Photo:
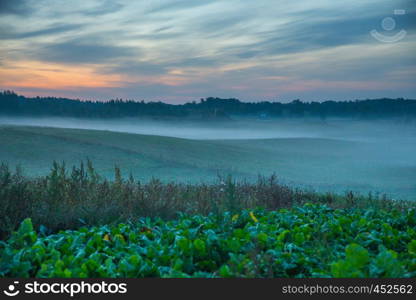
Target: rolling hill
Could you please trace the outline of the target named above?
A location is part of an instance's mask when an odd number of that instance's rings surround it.
[[[378,155],[377,148],[381,146],[362,142],[322,138],[291,138],[216,140],[198,140],[97,130],[70,129],[45,127],[1,125],[0,130],[0,161],[5,162],[12,166],[20,165],[28,176],[34,176],[47,174],[53,161],[64,161],[69,167],[89,158],[99,172],[112,179],[115,164],[121,168],[123,175],[133,174],[135,178],[146,181],[153,177],[166,181],[198,182],[216,180],[219,175],[231,175],[237,179],[254,180],[259,174],[267,176],[276,173],[280,180],[287,183],[320,191],[329,191],[344,192],[351,189],[365,193],[369,191],[387,193],[394,197],[416,199],[416,168],[413,162],[409,163],[389,154]]]

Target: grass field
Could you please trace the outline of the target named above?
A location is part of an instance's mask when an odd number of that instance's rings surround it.
[[[43,175],[49,172],[52,161],[64,161],[70,166],[88,158],[93,162],[98,172],[112,179],[114,174],[114,165],[118,165],[126,176],[131,173],[138,179],[146,181],[153,177],[166,181],[196,182],[217,180],[217,175],[231,175],[235,178],[253,180],[259,175],[269,175],[275,173],[283,182],[320,191],[334,191],[342,193],[348,190],[358,191],[363,193],[374,192],[387,193],[390,197],[412,200],[416,199],[416,163],[412,160],[396,151],[379,151],[380,145],[367,142],[329,138],[292,138],[200,140],[96,130],[54,128],[46,127],[1,125],[0,130],[0,161],[8,163],[12,167],[19,165],[23,168],[25,174],[32,176]]]

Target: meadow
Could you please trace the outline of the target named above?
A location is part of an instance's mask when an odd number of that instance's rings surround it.
[[[390,198],[406,200],[416,200],[416,166],[414,126],[397,126],[374,122],[371,128],[358,122],[321,124],[317,122],[290,121],[277,123],[269,122],[230,122],[222,124],[190,124],[183,126],[160,122],[145,124],[129,121],[122,122],[108,121],[105,127],[96,122],[44,121],[40,120],[27,122],[33,126],[0,125],[0,160],[13,168],[19,165],[27,176],[38,176],[47,174],[53,161],[64,162],[69,166],[76,165],[83,160],[90,159],[99,173],[109,179],[114,179],[114,166],[119,166],[125,176],[133,175],[137,180],[146,181],[156,178],[164,182],[209,183],[217,180],[218,175],[225,177],[230,175],[239,180],[255,181],[259,175],[268,176],[275,174],[281,182],[296,187],[323,192],[336,192],[342,194],[351,190],[362,194],[375,193],[385,194]],[[63,128],[68,126],[81,128]]]

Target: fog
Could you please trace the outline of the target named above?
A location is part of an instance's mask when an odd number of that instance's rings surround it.
[[[33,118],[11,117],[0,117],[0,125],[17,125],[99,130],[173,137],[200,140],[233,139],[260,139],[283,138],[331,138],[347,140],[373,141],[377,140],[394,141],[404,139],[408,142],[416,137],[416,123],[406,124],[390,121],[357,121],[337,119],[323,121],[314,119],[255,120],[241,119],[230,121],[193,122],[189,121],[161,121],[137,119],[112,119],[104,120],[61,118]]]
[[[97,165],[108,171],[116,162],[133,173],[146,178],[152,176],[169,180],[174,178],[181,181],[200,180],[215,176],[218,166],[243,178],[255,178],[259,174],[269,175],[275,172],[282,180],[296,185],[309,186],[316,190],[343,192],[350,189],[362,192],[375,191],[384,192],[395,198],[416,200],[416,124],[389,120],[366,121],[331,119],[326,120],[308,119],[260,120],[244,119],[216,122],[162,121],[130,119],[108,120],[91,120],[64,118],[22,118],[0,117],[0,125],[17,125],[100,130],[180,138],[196,141],[191,143],[180,143],[172,146],[165,139],[159,146],[159,141],[153,142],[151,150],[144,145],[133,150],[151,159],[154,166],[145,167],[139,158],[134,162],[135,158],[122,153],[108,155],[94,149],[87,153],[74,146],[73,152],[61,144],[57,145],[54,153],[42,149],[41,145],[37,145],[37,161],[18,149],[29,147],[31,142],[15,141],[14,135],[9,135],[9,142],[14,147],[0,149],[0,160],[15,161],[34,174],[49,167],[44,158],[62,160],[81,159],[85,156],[96,158]],[[104,141],[100,140],[99,144],[126,148],[133,147],[128,140],[121,145],[111,140]],[[84,136],[83,144],[88,138]],[[175,163],[174,168],[169,162]]]
[[[282,126],[276,128],[276,124],[253,122],[210,122],[206,123],[200,122],[159,121],[130,119],[110,120],[73,119],[69,118],[12,118],[4,117],[0,119],[0,124],[18,125],[39,126],[81,129],[106,130],[118,132],[163,136],[201,140],[226,139],[290,138],[291,137],[319,137],[320,133],[315,130],[304,130],[306,128],[290,126],[286,123],[278,124]]]

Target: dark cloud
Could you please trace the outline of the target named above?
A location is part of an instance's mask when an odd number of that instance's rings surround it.
[[[119,62],[114,66],[107,66],[100,69],[105,73],[109,72],[110,73],[118,73],[132,75],[158,75],[166,73],[166,66],[156,63],[147,62],[133,61],[129,60],[127,61]]]
[[[252,58],[256,56],[262,52],[260,51],[252,51],[248,50],[250,51],[242,51],[235,54],[238,57],[244,59]]]
[[[143,34],[135,34],[130,36],[131,38],[147,40],[151,40],[156,41],[161,40],[161,41],[165,40],[169,40],[184,36],[184,33],[182,32],[153,32],[155,33]]]
[[[159,28],[155,30],[154,29],[154,33],[159,33],[173,28],[173,26],[163,26]]]
[[[139,61],[127,60],[119,61],[114,65],[106,66],[100,69],[103,73],[113,73],[133,75],[157,75],[166,74],[169,70],[173,68],[202,67],[209,67],[221,64],[221,62],[218,58],[212,57],[194,57],[180,60],[173,62],[166,62],[162,63],[147,61]]]
[[[15,15],[25,15],[30,13],[32,9],[29,4],[27,0],[0,0],[0,15],[8,15],[6,14]]]
[[[243,14],[245,15],[237,14],[239,15],[231,16],[218,16],[214,18],[206,20],[201,20],[200,27],[199,25],[199,30],[206,33],[212,33],[227,31],[239,24],[247,22],[248,18],[249,18],[249,14]]]
[[[96,44],[81,44],[76,41],[69,41],[67,42],[54,44],[43,47],[36,50],[36,58],[46,61],[60,62],[65,63],[98,63],[109,62],[112,60],[120,58],[136,56],[138,53],[138,49],[126,47]]]
[[[376,29],[382,32],[381,23],[384,17],[390,16],[390,14],[385,14],[362,18],[354,18],[334,20],[318,23],[311,26],[304,26],[298,30],[298,35],[302,32],[304,33],[303,37],[311,37],[308,41],[320,46],[330,47],[348,44],[352,44],[363,41],[363,39],[367,39],[368,42],[373,41],[369,33],[371,30]],[[405,28],[408,30],[412,30],[416,28],[415,23],[411,21],[416,19],[416,12],[408,12],[406,15],[394,17],[396,20],[398,30]],[[394,34],[398,31],[393,31],[393,33],[384,32],[385,35]]]
[[[156,7],[154,7],[148,10],[147,13],[152,13],[168,11],[173,11],[192,8],[197,7],[203,6],[217,1],[215,0],[206,0],[202,1],[186,0],[178,0],[180,1],[175,1],[168,3],[163,4]]]
[[[129,35],[130,40],[131,39],[159,41],[164,41],[171,40],[177,38],[183,37],[186,33],[182,31],[177,29],[176,30],[174,26],[164,26],[147,33],[133,34]]]
[[[292,22],[280,27],[274,31],[260,33],[259,36],[263,41],[249,45],[243,52],[235,54],[240,57],[250,57],[250,54],[260,55],[270,55],[294,53],[340,46],[376,42],[369,33],[374,29],[382,30],[380,27],[381,20],[389,14],[364,17],[347,18],[333,18],[326,20],[314,20],[312,19]],[[416,14],[412,11],[403,16],[397,17],[397,25],[398,29],[414,30],[416,25],[412,20],[416,19]],[[385,34],[394,34],[394,32]]]
[[[52,35],[70,31],[79,29],[83,27],[83,25],[77,24],[57,24],[44,29],[34,31],[22,32],[16,32],[15,29],[10,27],[6,28],[0,28],[0,39],[16,39],[36,37],[48,35]]]
[[[388,81],[389,73],[393,70],[402,69],[404,65],[412,68],[416,68],[416,62],[412,57],[411,53],[406,54],[405,51],[400,51],[401,55],[394,56],[390,55],[385,56],[381,52],[372,56],[363,53],[362,57],[357,56],[348,58],[333,56],[324,56],[312,62],[306,63],[297,63],[295,62],[288,67],[279,67],[279,61],[273,62],[268,66],[257,66],[244,70],[245,74],[250,74],[250,77],[256,78],[269,77],[277,77],[281,76],[285,77],[312,80],[317,79],[327,81],[360,81],[364,82],[370,79],[373,81]]]
[[[221,58],[212,56],[208,57],[204,56],[206,57],[192,57],[184,59],[179,60],[174,63],[170,63],[170,66],[179,67],[202,67],[213,66],[217,65],[221,63]]]
[[[97,6],[95,8],[83,11],[82,10],[82,14],[89,16],[99,16],[117,12],[117,11],[121,10],[124,6],[121,4],[113,0],[104,0],[106,1],[101,1],[101,3]]]

